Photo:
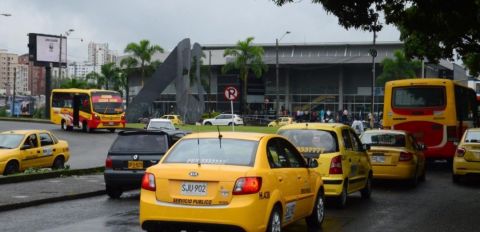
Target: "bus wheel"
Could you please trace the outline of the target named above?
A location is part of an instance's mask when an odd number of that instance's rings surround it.
[[[112,133],[114,133],[116,129],[114,128],[110,128],[112,129],[107,129]]]
[[[62,120],[61,123],[61,129],[65,131],[66,129],[65,120]]]
[[[89,132],[90,131],[88,127],[88,124],[85,120],[82,124],[82,131],[85,132]]]

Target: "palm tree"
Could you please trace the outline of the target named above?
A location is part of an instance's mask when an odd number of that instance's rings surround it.
[[[248,113],[247,102],[247,97],[248,75],[251,70],[257,78],[261,77],[263,73],[267,71],[267,66],[263,63],[262,59],[264,52],[262,47],[252,45],[253,37],[249,37],[244,41],[238,41],[235,47],[231,49],[226,49],[224,53],[224,57],[232,57],[233,59],[226,64],[226,65],[222,67],[222,72],[225,73],[234,70],[239,70],[239,76],[242,81],[243,79],[243,93],[241,98],[243,106],[242,108],[245,112],[243,113]]]
[[[141,85],[143,86],[144,80],[145,74],[146,76],[147,69],[155,69],[156,68],[156,64],[151,61],[151,58],[154,53],[157,52],[163,53],[163,48],[158,45],[150,45],[150,41],[146,40],[141,40],[138,44],[136,43],[129,43],[124,50],[125,53],[130,53],[132,56],[140,61],[141,79]]]
[[[93,71],[89,73],[88,73],[85,78],[87,81],[92,80],[97,84],[94,84],[94,87],[100,89],[104,86],[106,81],[103,76],[94,71]]]
[[[111,62],[112,63],[108,63],[101,66],[101,76],[103,76],[105,87],[105,89],[109,90],[109,85],[110,83],[114,83],[118,78],[119,73],[119,69],[117,68],[115,63]]]
[[[126,105],[128,108],[129,98],[129,79],[130,75],[131,75],[137,71],[136,66],[137,68],[138,63],[137,59],[136,59],[132,57],[127,57],[123,59],[122,59],[120,63],[121,68],[121,75],[122,75],[124,79],[123,86],[122,86],[126,93]]]

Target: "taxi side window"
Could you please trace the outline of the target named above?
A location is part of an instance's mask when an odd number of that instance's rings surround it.
[[[350,132],[351,138],[353,150],[356,151],[361,151],[363,150],[361,141],[358,138],[355,132],[351,131]]]
[[[306,163],[302,156],[291,144],[284,140],[280,140],[279,143],[279,148],[280,146],[282,152],[285,153],[286,157],[288,157],[288,160],[290,164],[290,167],[296,168],[297,167],[306,167]]]
[[[55,144],[54,143],[54,142],[50,135],[46,133],[41,133],[39,134],[40,138],[41,146],[46,146]]]
[[[24,145],[28,145],[31,147],[29,148],[34,148],[38,147],[38,142],[36,134],[32,134],[28,136],[24,143]]]
[[[351,138],[350,140],[350,134],[348,129],[343,129],[342,132],[342,137],[345,148],[345,149],[350,150],[352,150],[353,146],[352,148]]]
[[[268,142],[267,147],[267,157],[271,168],[284,168],[289,167],[288,160],[287,162],[287,157],[285,157],[285,153],[281,152],[278,148],[276,139],[273,139]]]

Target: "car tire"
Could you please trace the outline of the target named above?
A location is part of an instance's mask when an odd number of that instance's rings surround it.
[[[270,215],[268,226],[266,231],[269,232],[281,232],[282,230],[282,214],[279,206],[275,206],[272,210],[272,211]]]
[[[416,187],[418,184],[419,179],[418,175],[418,171],[419,170],[415,170],[414,177],[409,180],[409,183],[410,187]],[[418,167],[416,168],[418,169]]]
[[[335,199],[336,201],[336,207],[342,209],[340,208],[345,208],[348,196],[348,181],[349,180],[345,179],[345,185],[344,183],[343,188],[341,194]]]
[[[112,199],[119,199],[123,192],[121,188],[117,186],[107,185],[106,186],[106,192],[108,196]]]
[[[424,165],[422,174],[419,178],[420,181],[423,182],[426,180],[426,169],[425,165]]]
[[[66,127],[66,131],[73,131],[74,127],[72,126],[68,126],[68,124]]]
[[[231,122],[227,124],[229,125],[227,126],[232,126],[232,122]],[[233,125],[236,126],[238,125],[234,123]]]
[[[16,161],[9,161],[5,167],[3,174],[5,176],[17,173],[19,172],[19,163]]]
[[[205,122],[204,125],[209,126],[213,125],[212,124],[211,122]]]
[[[89,129],[88,124],[85,120],[82,124],[82,132],[86,132],[84,133],[89,132],[90,132],[90,127]]]
[[[366,182],[365,187],[360,191],[362,199],[369,199],[371,197],[372,189],[372,174],[369,174],[369,175]]]
[[[63,169],[65,168],[64,163],[64,158],[60,156],[58,157],[56,157],[55,160],[54,160],[51,168],[53,169],[51,170]]]
[[[452,174],[452,181],[455,183],[459,183],[461,178],[461,176],[460,175]]]
[[[317,194],[317,198],[315,202],[315,205],[312,211],[312,214],[307,217],[306,220],[308,227],[313,228],[320,228],[325,218],[325,204],[323,191],[319,191]]]
[[[65,122],[65,120],[62,120],[61,123],[61,130],[66,131],[67,130]]]
[[[114,128],[110,128],[112,129],[108,129],[110,133],[114,133],[116,129]]]

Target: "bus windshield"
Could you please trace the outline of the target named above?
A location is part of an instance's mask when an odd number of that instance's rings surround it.
[[[103,114],[119,114],[123,113],[123,108],[122,99],[119,93],[107,92],[93,92],[92,95],[93,110],[98,113]]]
[[[393,88],[393,93],[392,108],[413,108],[436,107],[445,107],[446,100],[445,93],[445,87],[441,86],[416,86],[412,87],[397,87]]]

